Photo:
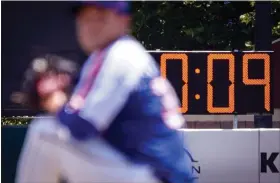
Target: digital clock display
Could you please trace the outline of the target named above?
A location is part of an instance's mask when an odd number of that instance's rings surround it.
[[[272,76],[271,72],[272,68],[270,58],[271,52],[228,52],[194,51],[190,52],[168,51],[149,51],[150,53],[159,64],[161,75],[169,80],[173,86],[181,102],[180,111],[184,114],[273,114],[272,103],[272,89],[271,82]]]

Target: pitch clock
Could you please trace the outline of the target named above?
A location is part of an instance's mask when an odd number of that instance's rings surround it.
[[[149,51],[150,53],[159,64],[161,75],[169,80],[175,89],[176,92],[181,101],[180,111],[184,114],[265,114],[273,114],[272,103],[272,75],[271,73],[272,69],[270,57],[272,52],[266,51],[256,52],[250,51],[239,52],[215,51]]]

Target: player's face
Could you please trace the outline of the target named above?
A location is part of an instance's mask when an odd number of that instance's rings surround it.
[[[81,10],[77,16],[76,21],[76,28],[78,40],[82,49],[88,54],[101,47],[109,36],[110,32],[111,29],[112,31],[112,26],[109,25],[112,21],[112,13],[109,11],[105,9],[99,8],[92,6],[88,6],[90,7],[85,7]]]

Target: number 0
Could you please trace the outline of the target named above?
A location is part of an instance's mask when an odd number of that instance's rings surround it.
[[[184,82],[185,83],[182,88],[182,102],[181,100],[182,107],[180,108],[180,112],[185,113],[188,111],[188,56],[185,54],[162,54],[160,60],[161,61],[160,65],[161,73],[162,77],[166,78],[167,76],[167,60],[181,60],[182,62],[182,79]]]
[[[234,103],[235,105],[234,98],[234,58],[233,54],[209,54],[207,60],[207,109],[209,113],[232,113],[234,110]],[[214,61],[225,61],[223,60],[228,60],[229,64],[229,79],[231,82],[230,86],[229,87],[228,97],[229,99],[229,103],[228,107],[214,107],[213,104],[214,96],[213,91],[213,87],[211,84],[211,83],[213,80],[213,65]]]

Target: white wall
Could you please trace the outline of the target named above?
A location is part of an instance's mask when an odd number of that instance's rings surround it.
[[[280,129],[259,130],[257,129],[245,129],[241,130],[181,130],[186,146],[188,145],[194,160],[199,162],[193,162],[194,172],[194,176],[198,176],[199,183],[280,183]],[[272,161],[265,161],[266,159],[261,160],[261,153],[265,153],[268,159],[273,152],[276,159],[269,159]],[[273,166],[274,163],[277,172],[271,172],[269,166]],[[260,173],[262,165],[267,172]],[[201,170],[198,174],[196,170]]]

